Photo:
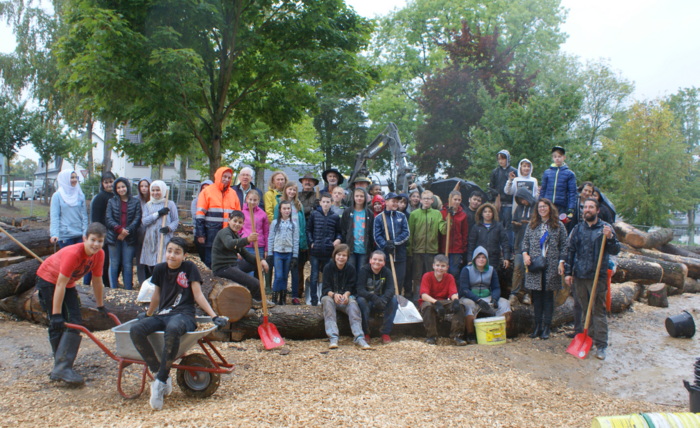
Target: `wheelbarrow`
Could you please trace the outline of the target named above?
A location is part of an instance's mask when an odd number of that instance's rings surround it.
[[[176,362],[172,367],[177,370],[177,384],[186,395],[198,398],[206,398],[215,393],[219,386],[221,374],[230,373],[234,370],[234,365],[227,362],[223,356],[206,336],[218,327],[212,326],[211,328],[189,332],[182,336]],[[132,320],[122,324],[115,314],[108,313],[117,326],[111,329],[115,333],[116,351],[112,352],[108,347],[83,326],[66,322],[66,328],[74,329],[84,333],[109,357],[116,361],[118,366],[117,390],[124,398],[131,399],[138,398],[144,391],[147,378],[154,379],[147,366],[136,349],[130,337],[129,331],[137,320]],[[123,391],[122,384],[124,369],[133,364],[139,364],[143,366],[141,373],[140,388],[137,393],[130,395]],[[164,332],[155,332],[147,337],[156,351],[162,349],[164,341]],[[197,343],[204,353],[186,353]],[[196,323],[202,323],[211,322],[211,317],[196,317]],[[155,353],[160,359],[160,352]]]

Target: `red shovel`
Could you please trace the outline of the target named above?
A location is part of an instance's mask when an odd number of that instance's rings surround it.
[[[273,323],[268,322],[268,314],[267,299],[265,289],[265,279],[263,272],[257,241],[253,243],[254,247],[257,267],[261,292],[262,305],[263,309],[263,322],[258,328],[258,334],[266,350],[273,349],[284,345],[285,343],[278,331],[276,327]],[[249,206],[251,226],[252,233],[256,233],[254,215],[254,206]]]
[[[606,236],[603,234],[602,242],[592,289],[589,301],[583,333],[577,334],[567,349],[567,352],[576,357],[582,359],[586,358],[592,346],[592,338],[588,334],[588,330],[593,306],[595,302],[596,291],[606,242]]]

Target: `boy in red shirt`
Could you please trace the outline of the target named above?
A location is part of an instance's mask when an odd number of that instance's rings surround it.
[[[437,322],[443,318],[448,311],[453,314],[451,325],[450,337],[454,340],[454,345],[463,346],[467,344],[462,338],[465,326],[465,311],[463,306],[459,303],[457,286],[454,277],[448,273],[448,259],[443,254],[439,254],[434,257],[433,264],[433,271],[425,273],[422,278],[420,288],[420,298],[419,303],[422,317],[427,334],[426,343],[435,345],[437,340]]]
[[[79,296],[74,283],[88,273],[92,273],[92,286],[98,310],[106,315],[106,311],[103,305],[103,281],[104,253],[102,249],[107,229],[100,223],[94,222],[89,225],[83,238],[83,242],[65,247],[44,261],[37,271],[37,287],[42,308],[47,312],[50,322],[48,330],[49,339],[54,356],[54,367],[50,375],[51,380],[61,380],[73,385],[80,385],[84,383],[83,377],[72,369],[82,338],[77,330],[66,330],[65,323],[82,324]]]

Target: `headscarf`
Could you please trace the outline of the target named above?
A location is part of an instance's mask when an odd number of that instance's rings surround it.
[[[158,204],[163,203],[166,197],[168,192],[168,188],[164,181],[160,180],[156,180],[151,183],[149,190],[154,188],[152,187],[157,187],[161,190],[162,194],[160,199],[154,199],[151,195],[151,198],[148,204]]]
[[[84,200],[84,195],[80,187],[79,182],[74,186],[76,187],[71,186],[70,180],[71,176],[75,171],[70,170],[68,171],[61,171],[57,177],[57,182],[59,187],[58,191],[63,201],[70,206],[75,206],[79,204],[82,198]]]

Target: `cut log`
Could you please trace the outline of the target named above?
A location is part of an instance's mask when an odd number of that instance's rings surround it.
[[[0,269],[0,299],[20,294],[34,287],[36,283],[36,272],[40,264],[36,259],[32,259],[23,262],[14,264]]]
[[[210,297],[211,303],[214,310],[217,314],[225,316],[229,318],[230,322],[235,322],[241,319],[250,310],[252,302],[251,294],[247,288],[238,284],[231,282],[223,286],[215,288]]]
[[[671,243],[657,247],[658,250],[665,253],[685,257],[687,257],[700,260],[700,254],[689,250],[687,247],[682,247]]]
[[[16,239],[31,250],[40,257],[46,256],[54,253],[54,244],[50,243],[49,231],[44,229],[36,229],[25,232],[21,232],[11,235]],[[26,252],[8,237],[1,234],[3,238],[0,238],[0,257],[19,256],[27,256]]]
[[[686,279],[683,290],[684,293],[699,293],[700,291],[700,280],[695,279],[691,278],[686,278]]]
[[[6,267],[13,264],[25,261],[27,260],[27,256],[11,256],[9,257],[4,257],[0,258],[0,267]]]
[[[649,249],[661,246],[669,243],[673,238],[673,231],[670,229],[661,229],[651,232],[644,232],[624,222],[618,221],[613,226],[620,241],[624,242],[636,248],[645,248]]]
[[[687,276],[696,279],[700,279],[700,258],[693,258],[664,253],[656,250],[640,249],[640,253],[644,256],[669,262],[684,264],[687,269]]]
[[[668,302],[667,285],[663,283],[658,283],[647,286],[647,301],[650,306],[659,307],[665,308],[668,307]]]
[[[617,271],[613,277],[613,281],[617,283],[631,281],[643,284],[650,284],[662,282],[674,287],[682,289],[684,285],[687,274],[687,268],[685,265],[628,253],[620,253],[618,260],[618,266]]]

